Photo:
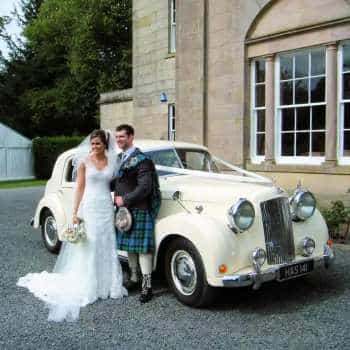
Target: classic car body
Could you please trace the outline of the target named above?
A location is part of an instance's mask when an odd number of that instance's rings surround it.
[[[256,289],[264,282],[274,280],[281,281],[307,274],[318,268],[327,268],[334,258],[326,224],[320,213],[315,207],[314,195],[299,186],[292,197],[269,180],[231,165],[210,155],[206,147],[187,143],[148,140],[136,142],[138,146],[156,162],[160,178],[160,184],[162,195],[162,203],[156,224],[156,251],[154,257],[154,269],[164,269],[167,280],[178,298],[186,304],[197,306],[206,305],[212,298],[216,287],[241,287],[250,285]],[[62,154],[57,160],[43,197],[38,204],[33,221],[35,229],[41,226],[44,244],[51,252],[59,251],[62,228],[71,223],[74,186],[72,178],[72,160],[74,149]],[[127,257],[126,252],[120,252],[121,259]]]

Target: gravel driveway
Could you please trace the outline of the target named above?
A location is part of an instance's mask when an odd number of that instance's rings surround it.
[[[167,289],[166,285],[161,281],[156,281],[156,296],[152,302],[142,306],[138,303],[138,293],[132,293],[127,299],[99,301],[82,309],[79,321],[75,323],[47,323],[47,312],[40,301],[36,299],[26,290],[15,286],[17,279],[25,273],[52,269],[56,257],[46,251],[41,242],[40,234],[29,226],[29,221],[43,192],[43,187],[23,189],[0,190],[0,246],[1,250],[0,279],[0,349],[190,349],[348,349],[350,341],[350,246],[336,246],[337,259],[332,271],[325,274],[317,273],[292,281],[266,284],[259,290],[254,292],[249,289],[232,290],[228,289],[221,292],[216,304],[209,309],[193,309],[180,304]]]

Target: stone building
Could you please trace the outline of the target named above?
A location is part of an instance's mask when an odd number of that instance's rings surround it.
[[[291,190],[299,181],[314,192],[324,201],[336,198],[349,202],[350,174],[350,0],[133,0],[133,86],[130,90],[110,92],[101,95],[101,127],[113,127],[120,122],[129,122],[135,125],[138,138],[174,139],[206,144],[213,153],[235,164],[274,178],[283,186]]]

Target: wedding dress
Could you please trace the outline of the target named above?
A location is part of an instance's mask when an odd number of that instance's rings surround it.
[[[109,159],[107,166],[101,170],[97,169],[88,159],[84,160],[86,171],[85,189],[78,213],[78,218],[82,216],[87,234],[87,239],[76,244],[64,242],[52,273],[44,271],[40,273],[30,273],[18,280],[17,285],[28,288],[34,295],[44,301],[50,310],[48,320],[55,321],[73,321],[78,319],[80,308],[94,302],[99,298],[119,298],[127,295],[127,291],[122,285],[122,270],[117,255],[114,222],[113,204],[109,184],[113,174],[113,162]]]

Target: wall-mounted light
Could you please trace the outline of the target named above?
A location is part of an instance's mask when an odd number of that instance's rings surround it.
[[[160,102],[163,103],[167,102],[168,100],[166,93],[162,92],[160,95]]]

